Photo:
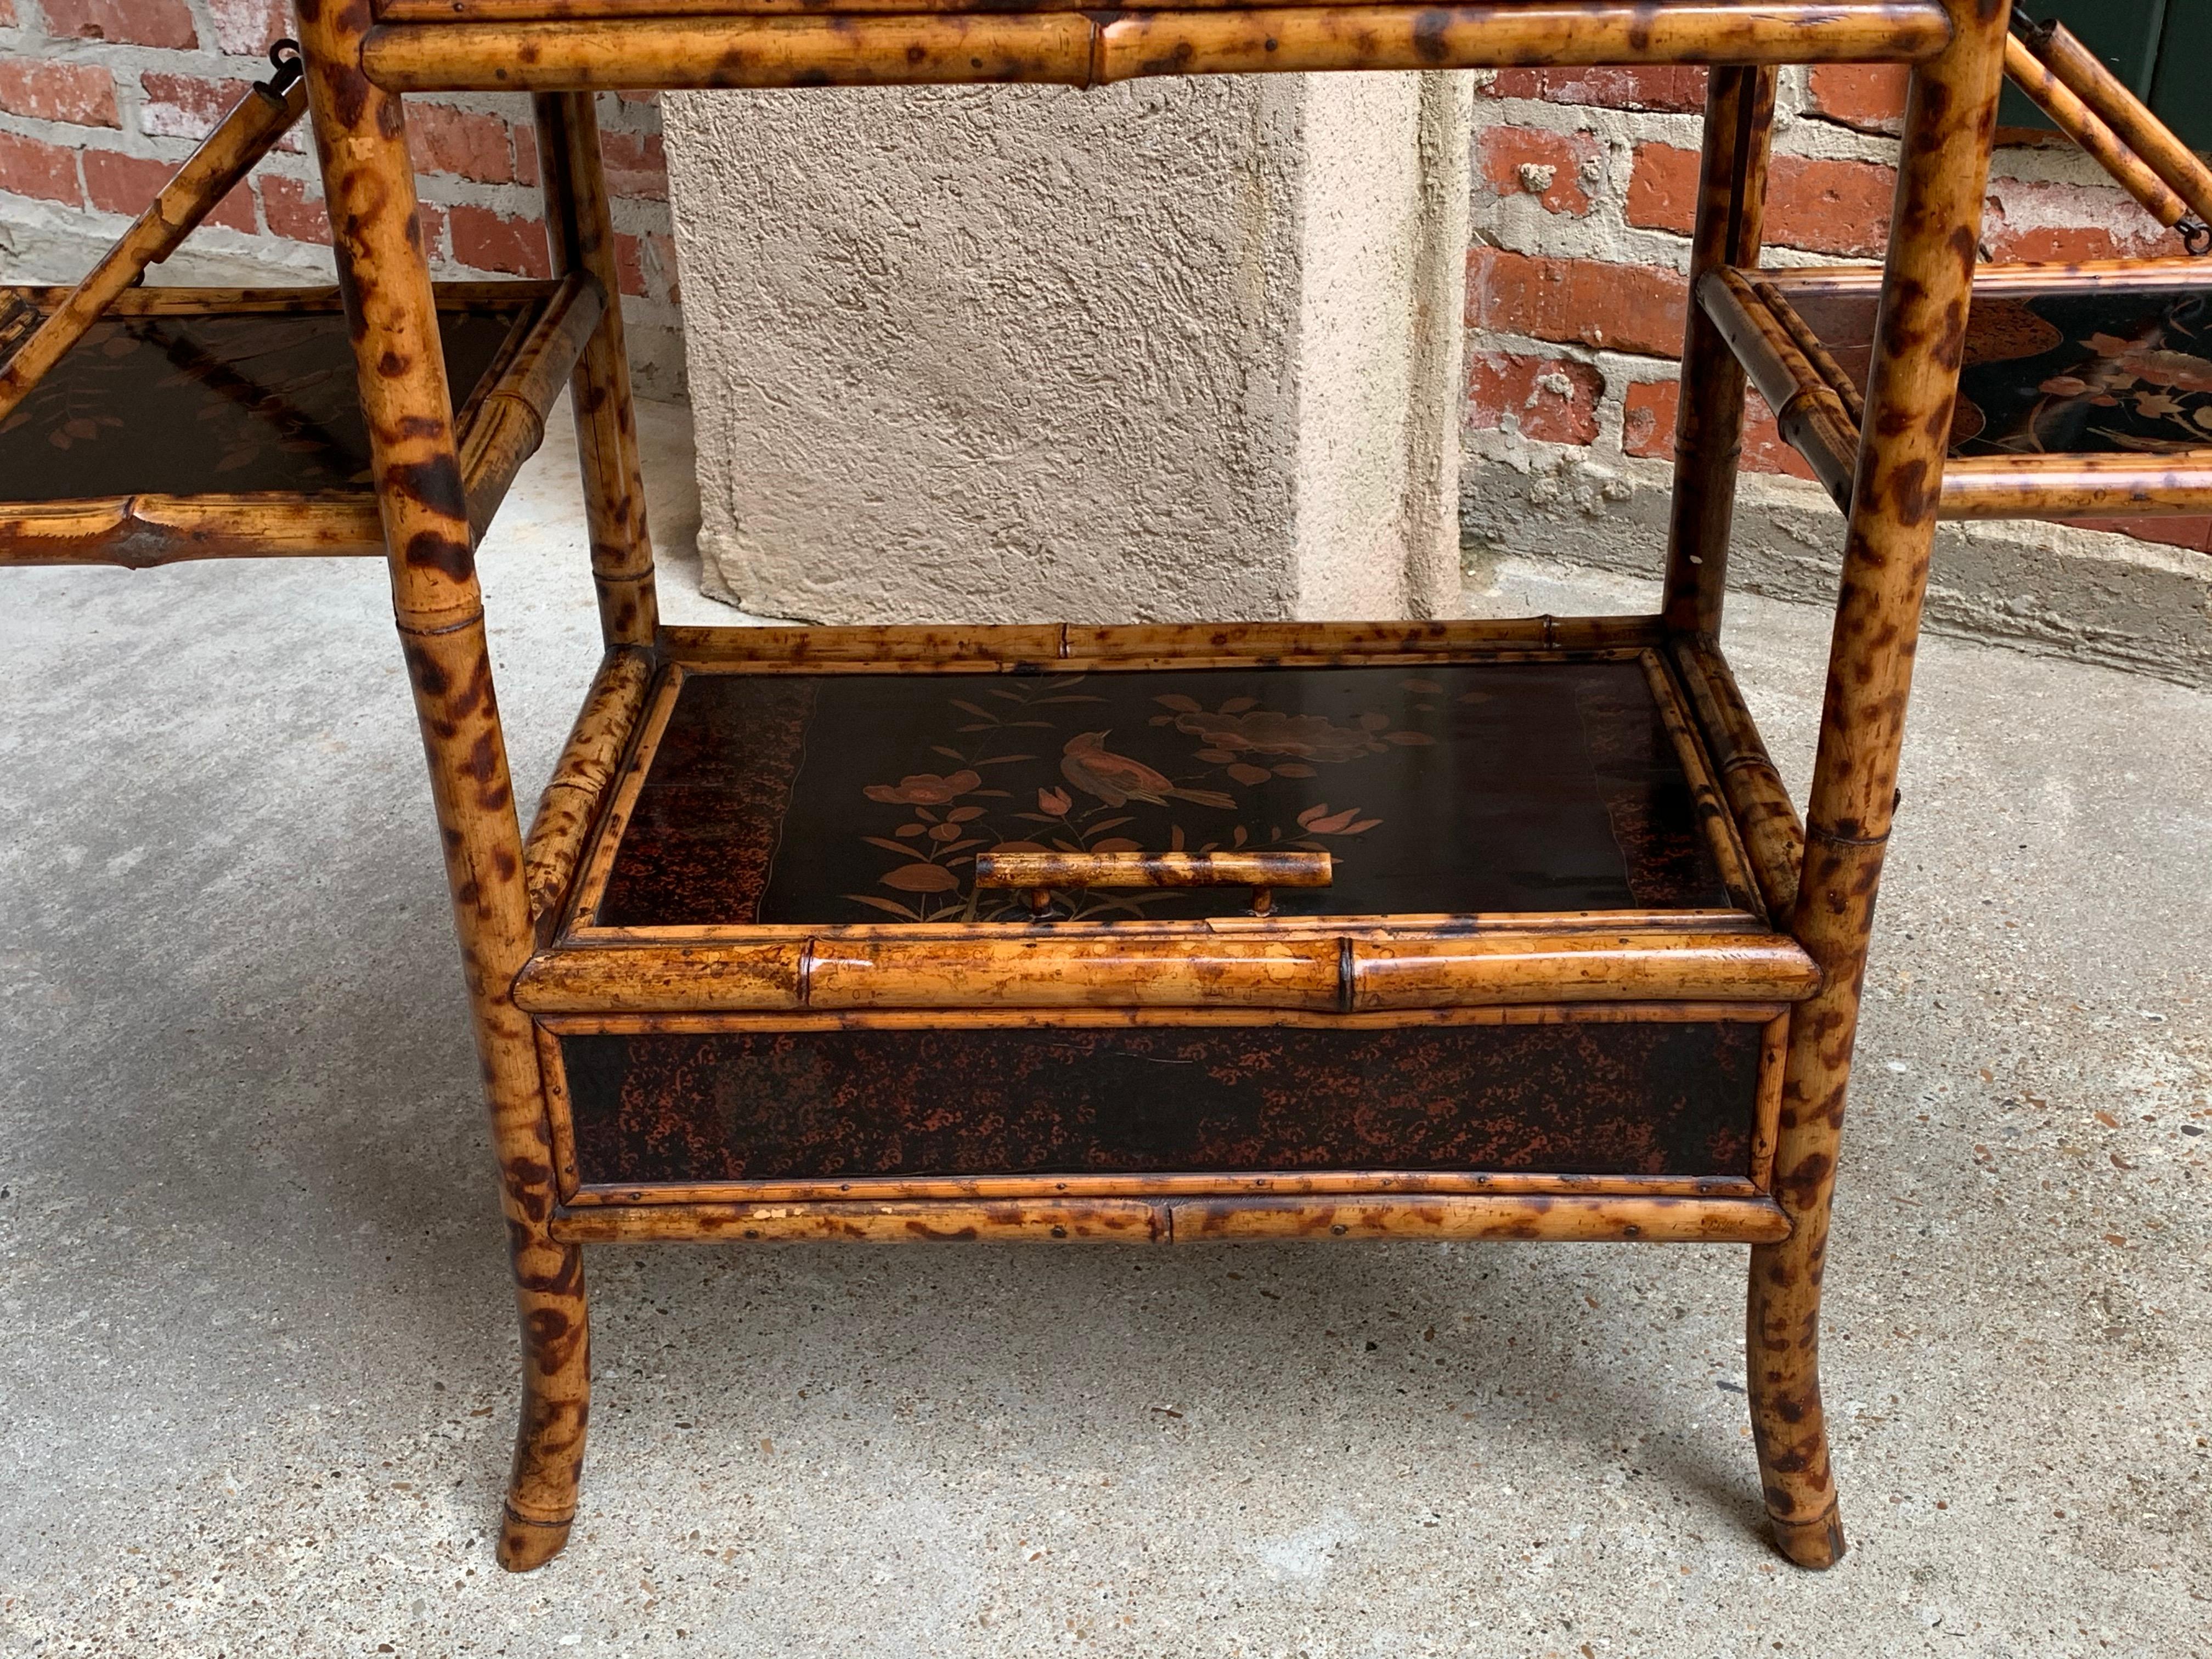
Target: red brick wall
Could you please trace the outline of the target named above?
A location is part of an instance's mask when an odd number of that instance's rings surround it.
[[[72,242],[66,257],[80,261],[122,229],[252,81],[266,74],[265,47],[292,27],[285,0],[0,0],[0,220],[24,237],[40,234]],[[536,151],[525,96],[459,94],[408,101],[426,240],[438,276],[544,275],[548,266]],[[645,390],[672,391],[681,381],[678,285],[658,106],[650,94],[606,95],[599,102],[623,290]],[[206,252],[299,266],[328,236],[305,123],[218,209],[189,246]]]
[[[1474,246],[1469,264],[1467,421],[1478,455],[1493,433],[1556,454],[1579,447],[1601,464],[1670,458],[1705,78],[1702,70],[1501,70],[1481,79],[1476,96]],[[1903,74],[1886,69],[1824,68],[1783,74],[1767,224],[1770,262],[1836,264],[1878,258],[1886,244]],[[1984,244],[1993,258],[2031,260],[2179,253],[2181,246],[2067,144],[2013,133],[1993,167]],[[1810,477],[1754,397],[1746,450],[1748,470]],[[2212,520],[2142,520],[2136,532],[2202,549],[2212,546]]]

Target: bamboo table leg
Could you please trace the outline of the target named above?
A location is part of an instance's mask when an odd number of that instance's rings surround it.
[[[431,286],[422,256],[401,100],[369,83],[358,61],[368,8],[301,0],[298,11],[315,131],[385,530],[395,611],[422,726],[498,1158],[521,1318],[525,1399],[498,1556],[516,1571],[543,1564],[565,1543],[574,1506],[588,1401],[588,1330],[580,1249],[552,1240],[553,1163],[530,1023],[514,1006],[508,989],[532,942],[520,835],[496,705]]]
[[[1802,1566],[1830,1566],[1844,1552],[1818,1378],[1818,1312],[1836,1164],[1872,914],[1893,810],[1899,750],[1981,219],[2008,8],[1995,0],[1946,0],[1956,28],[1951,46],[1916,73],[1908,102],[1898,191],[1807,826],[1807,848],[1792,930],[1823,970],[1823,990],[1793,1012],[1775,1168],[1777,1197],[1795,1225],[1787,1242],[1753,1248],[1747,1314],[1750,1407],[1768,1508],[1780,1548]]]
[[[1670,630],[1717,635],[1721,621],[1733,510],[1741,449],[1746,375],[1730,349],[1693,296],[1689,306],[1679,392],[1673,505],[1662,611]],[[1776,86],[1771,67],[1723,66],[1711,70],[1689,283],[1692,297],[1705,273],[1717,267],[1755,264],[1761,241]]]
[[[624,340],[611,217],[592,93],[539,94],[533,101],[556,271],[586,270],[602,285],[606,307],[573,374],[571,389],[604,640],[608,647],[653,644],[658,619],[653,560]]]

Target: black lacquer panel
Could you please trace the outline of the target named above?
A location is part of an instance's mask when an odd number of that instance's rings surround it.
[[[975,854],[993,848],[1153,851],[1292,848],[1328,849],[1337,871],[1333,888],[1277,891],[1281,913],[1310,915],[1724,907],[1731,902],[1698,823],[1692,793],[1641,665],[1632,659],[1042,674],[776,676],[699,672],[687,678],[624,834],[597,920],[608,926],[933,921],[1018,915],[1021,896],[972,890]],[[1243,889],[1069,894],[1054,914],[1091,920],[1237,915],[1249,902]]]
[[[112,316],[97,322],[0,426],[0,500],[60,500],[125,495],[368,490],[371,460],[345,319],[338,311]],[[458,407],[486,374],[521,311],[517,306],[439,311],[447,377]]]
[[[1979,295],[1972,306],[1950,453],[1958,457],[2112,453],[2172,453],[2212,447],[2212,283],[2200,282],[2154,289],[2076,289]],[[1862,389],[1869,370],[1877,300],[1870,294],[1832,296],[1792,295],[1790,303]]]
[[[1756,1024],[1587,1023],[1526,1026],[922,1030],[568,1036],[561,1040],[582,1180],[607,1184],[946,1176],[1386,1170],[1747,1176],[1761,1028]]]

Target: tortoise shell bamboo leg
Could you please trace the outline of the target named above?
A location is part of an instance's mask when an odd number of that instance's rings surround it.
[[[588,1329],[580,1250],[550,1237],[554,1166],[531,1024],[512,1003],[509,988],[532,942],[520,839],[493,683],[431,285],[423,261],[401,100],[368,82],[358,58],[368,7],[301,0],[298,11],[315,131],[386,537],[394,609],[421,723],[497,1154],[521,1319],[525,1398],[499,1552],[501,1565],[520,1571],[545,1562],[565,1543],[574,1506],[588,1401]]]
[[[1693,301],[1689,307],[1680,383],[1674,494],[1662,611],[1670,630],[1717,635],[1720,627],[1744,419],[1746,374],[1710,317]],[[1760,248],[1776,90],[1773,68],[1716,67],[1709,81],[1698,206],[1692,245],[1690,291],[1710,270],[1754,265]]]
[[[1748,1395],[1768,1510],[1782,1552],[1807,1568],[1830,1566],[1844,1553],[1818,1379],[1818,1316],[1832,1195],[1872,915],[1893,811],[1902,732],[1965,329],[2002,69],[2008,7],[1993,0],[1947,0],[1956,29],[1952,45],[1916,73],[1908,104],[1893,233],[1875,343],[1807,827],[1807,848],[1791,930],[1823,970],[1823,989],[1793,1012],[1775,1162],[1776,1196],[1794,1225],[1786,1242],[1753,1249],[1747,1310]]]
[[[653,644],[658,620],[653,567],[626,352],[609,203],[592,93],[539,94],[533,100],[555,264],[559,273],[586,270],[601,285],[606,307],[573,373],[571,392],[583,477],[592,566],[605,644],[610,647]]]

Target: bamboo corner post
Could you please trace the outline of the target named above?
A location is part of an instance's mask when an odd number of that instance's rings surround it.
[[[605,303],[603,312],[576,364],[571,380],[571,398],[581,462],[592,569],[605,644],[610,647],[651,646],[659,623],[653,559],[615,260],[615,242],[592,94],[568,92],[539,94],[532,100],[556,269],[586,274],[598,284]]]
[[[502,1564],[521,1569],[546,1561],[565,1544],[573,1516],[589,1404],[588,1329],[580,1250],[552,1237],[553,1161],[532,1030],[508,991],[533,944],[522,845],[503,744],[431,284],[423,262],[401,100],[372,85],[359,65],[367,7],[302,0],[298,9],[313,119],[383,515],[394,607],[423,737],[500,1170],[522,1330],[524,1399],[499,1547]]]
[[[1829,1566],[1844,1552],[1820,1386],[1817,1332],[1838,1154],[1873,911],[1894,808],[1902,735],[1975,259],[2002,69],[2007,7],[1978,0],[1948,0],[1954,33],[1945,52],[1916,70],[1909,94],[1893,218],[1806,829],[1806,852],[1791,930],[1821,969],[1822,989],[1793,1011],[1776,1157],[1775,1194],[1794,1225],[1787,1241],[1753,1249],[1747,1321],[1750,1407],[1769,1512],[1780,1547],[1796,1563]]]
[[[1729,541],[1744,423],[1745,373],[1717,328],[1694,301],[1689,307],[1680,374],[1675,445],[1674,485],[1662,611],[1670,629],[1717,635],[1723,614]],[[1717,67],[1709,80],[1689,277],[1692,294],[1710,272],[1755,264],[1761,242],[1777,80],[1771,67]]]

